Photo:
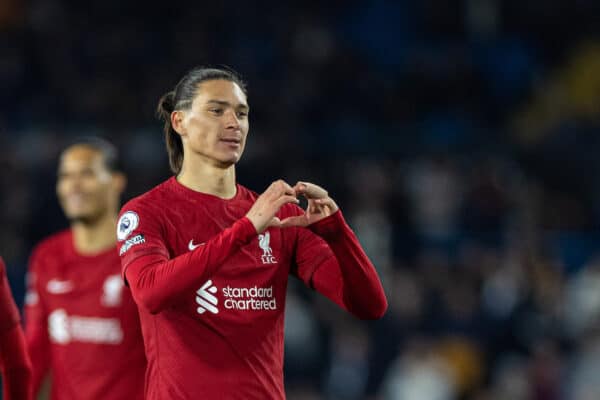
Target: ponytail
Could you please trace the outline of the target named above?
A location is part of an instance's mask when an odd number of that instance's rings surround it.
[[[177,175],[181,171],[183,160],[183,144],[180,136],[173,128],[171,124],[171,115],[175,108],[175,91],[171,91],[163,95],[159,101],[156,112],[159,119],[164,122],[163,128],[169,161],[170,167],[173,173]]]

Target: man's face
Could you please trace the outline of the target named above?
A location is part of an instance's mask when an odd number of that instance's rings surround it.
[[[225,80],[210,80],[200,84],[195,98],[189,110],[176,112],[173,118],[179,120],[174,125],[177,131],[181,134],[186,157],[197,155],[218,165],[226,167],[239,161],[243,152],[249,127],[248,116],[248,108],[246,96],[236,83]]]
[[[93,148],[85,145],[75,145],[64,151],[59,164],[57,184],[57,193],[59,201],[67,218],[72,222],[92,223],[105,214],[113,207],[117,207],[120,192],[114,183],[113,174],[107,169],[101,153]]]

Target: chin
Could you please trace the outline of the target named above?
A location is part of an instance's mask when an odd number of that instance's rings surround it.
[[[219,160],[218,162],[218,166],[223,169],[226,169],[236,164],[237,161],[227,160]]]
[[[87,215],[73,215],[68,217],[69,222],[72,224],[76,224],[78,223],[86,225],[90,224],[95,221],[94,220],[91,216]]]
[[[94,222],[97,218],[97,217],[94,212],[85,211],[82,211],[78,212],[70,212],[65,213],[68,220],[72,223],[79,223],[88,224]]]
[[[236,156],[224,157],[219,160],[219,161],[224,167],[228,167],[232,165],[235,165],[241,159],[241,155],[234,155]]]

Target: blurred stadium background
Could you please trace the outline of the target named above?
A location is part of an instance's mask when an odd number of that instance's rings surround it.
[[[15,296],[22,302],[26,260],[34,242],[66,225],[54,195],[57,154],[67,142],[81,135],[101,135],[118,144],[129,180],[126,199],[151,188],[169,175],[160,126],[152,114],[158,98],[187,70],[197,64],[229,64],[248,80],[252,112],[249,144],[238,170],[240,182],[260,193],[273,179],[306,179],[323,184],[337,199],[382,276],[391,305],[383,321],[359,323],[295,283],[290,286],[286,324],[286,377],[289,400],[360,399],[592,400],[600,398],[600,201],[600,23],[600,2],[593,0],[430,0],[205,2],[88,0],[0,0],[0,253],[6,259]]]

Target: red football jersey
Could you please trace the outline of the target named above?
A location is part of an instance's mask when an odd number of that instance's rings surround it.
[[[142,399],[146,364],[138,312],[129,290],[123,284],[120,274],[120,265],[117,250],[113,248],[95,255],[81,255],[74,248],[72,231],[66,230],[49,237],[35,248],[30,260],[28,289],[25,310],[26,336],[33,366],[34,393],[38,392],[43,377],[50,371],[52,381],[51,400],[65,399],[125,399],[129,400]]]
[[[14,302],[6,275],[5,266],[3,261],[0,257],[0,331],[1,334],[9,330],[17,324],[20,320],[19,312]]]
[[[3,392],[5,400],[28,400],[32,398],[31,393],[31,364],[27,352],[23,332],[19,322],[19,313],[12,296],[5,272],[5,266],[1,257],[0,260],[0,370],[3,380]]]
[[[228,200],[190,190],[172,178],[147,193],[130,201],[122,209],[118,225],[118,235],[124,275],[138,304],[148,360],[146,399],[284,399],[283,372],[284,310],[288,277],[291,273],[359,317],[376,318],[382,315],[387,305],[378,276],[339,212],[315,224],[314,231],[303,228],[270,229],[259,235],[245,215],[257,198],[256,194],[239,185],[235,197]],[[304,212],[295,205],[285,205],[278,215],[281,219]]]

